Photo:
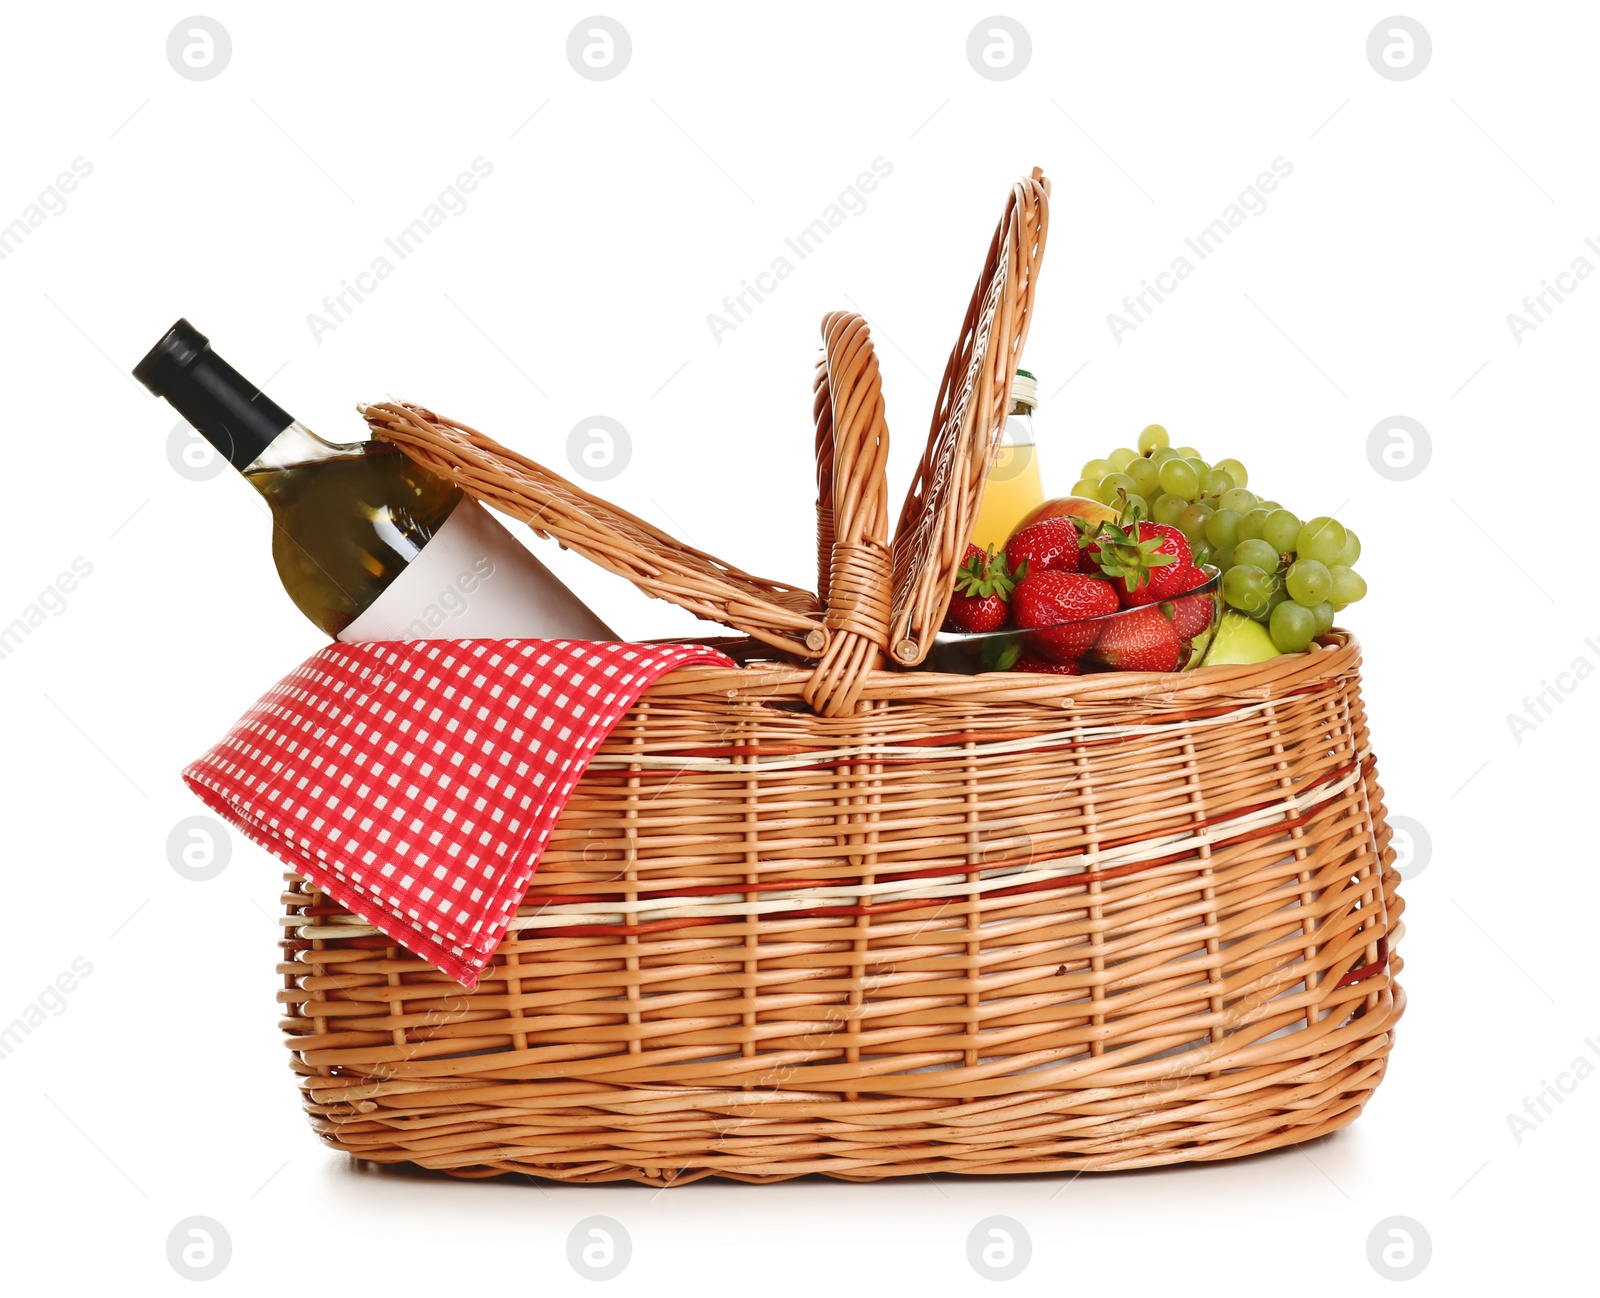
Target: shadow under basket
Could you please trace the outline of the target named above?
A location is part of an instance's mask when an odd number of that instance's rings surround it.
[[[1404,997],[1395,983],[1400,902],[1359,692],[1357,645],[1337,632],[1309,651],[1254,666],[1074,678],[874,673],[861,711],[830,720],[804,708],[805,669],[685,669],[652,688],[606,742],[568,804],[495,964],[471,994],[290,877],[285,1020],[308,1112],[327,1143],[364,1160],[414,1163],[468,1177],[517,1172],[561,1180],[680,1183],[714,1175],[759,1182],[815,1173],[860,1180],[934,1172],[1000,1174],[1129,1168],[1240,1156],[1320,1136],[1352,1122],[1382,1077]]]

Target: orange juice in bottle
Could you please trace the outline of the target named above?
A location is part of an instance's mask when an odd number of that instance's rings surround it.
[[[1012,384],[1010,408],[995,461],[988,475],[971,537],[971,542],[982,548],[1000,549],[1018,524],[1044,500],[1032,423],[1037,394],[1037,381],[1029,371],[1018,370]]]

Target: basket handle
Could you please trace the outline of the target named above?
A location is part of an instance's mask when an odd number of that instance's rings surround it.
[[[814,417],[817,431],[819,592],[825,603],[824,624],[829,633],[827,649],[804,690],[805,700],[822,716],[838,716],[854,711],[869,672],[882,665],[887,644],[892,593],[892,557],[887,541],[888,519],[887,465],[888,433],[877,358],[866,320],[854,312],[832,312],[822,320],[823,348],[814,377]]]
[[[832,552],[835,538],[835,523],[833,481],[834,456],[832,399],[827,378],[827,357],[825,348],[818,355],[814,373],[813,417],[815,428],[815,454],[817,485],[817,575],[816,592],[824,607],[829,595]]]

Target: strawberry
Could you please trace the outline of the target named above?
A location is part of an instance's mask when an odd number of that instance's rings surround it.
[[[1101,567],[1099,558],[1100,550],[1100,539],[1107,528],[1117,527],[1117,523],[1103,521],[1092,524],[1080,522],[1079,533],[1079,549],[1078,572],[1098,578],[1102,578],[1106,576]]]
[[[1174,630],[1179,638],[1186,641],[1202,632],[1210,625],[1215,613],[1214,597],[1209,593],[1180,596],[1170,602],[1170,616]],[[1194,573],[1196,586],[1205,579],[1203,574]]]
[[[1122,615],[1105,623],[1094,648],[1096,659],[1117,670],[1166,672],[1176,670],[1180,657],[1179,636],[1159,605],[1146,605],[1125,611]]]
[[[1142,606],[1165,599],[1193,587],[1191,554],[1187,540],[1177,527],[1135,520],[1122,525],[1104,524],[1087,547],[1093,563],[1111,580],[1126,606]]]
[[[1012,598],[1012,610],[1017,627],[1035,631],[1026,639],[1035,653],[1053,661],[1069,661],[1092,647],[1098,634],[1098,624],[1082,622],[1117,611],[1117,599],[1109,583],[1087,575],[1047,570],[1025,576],[1017,586]]]
[[[1146,538],[1152,533],[1164,538],[1169,544],[1164,547],[1164,552],[1175,554],[1179,557],[1180,566],[1192,565],[1195,561],[1192,552],[1193,548],[1184,533],[1176,526],[1150,522],[1140,524]]]
[[[1019,580],[1029,574],[1050,571],[1079,572],[1080,539],[1077,521],[1064,515],[1040,520],[1019,530],[1007,542],[1005,552]]]
[[[1062,675],[1081,675],[1081,667],[1075,662],[1054,662],[1031,655],[1025,655],[1010,669],[1019,672]]]
[[[961,633],[986,633],[1001,630],[1008,620],[1008,602],[1015,585],[1004,550],[997,554],[969,544],[957,574],[943,630]]]

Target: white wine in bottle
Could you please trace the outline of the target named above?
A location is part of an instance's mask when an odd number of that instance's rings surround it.
[[[329,636],[346,641],[434,638],[549,638],[612,640],[619,638],[476,501],[384,441],[330,444],[293,419],[211,350],[208,338],[180,319],[133,371],[135,377],[177,409],[266,499],[273,519],[272,553],[282,584],[299,610]]]

